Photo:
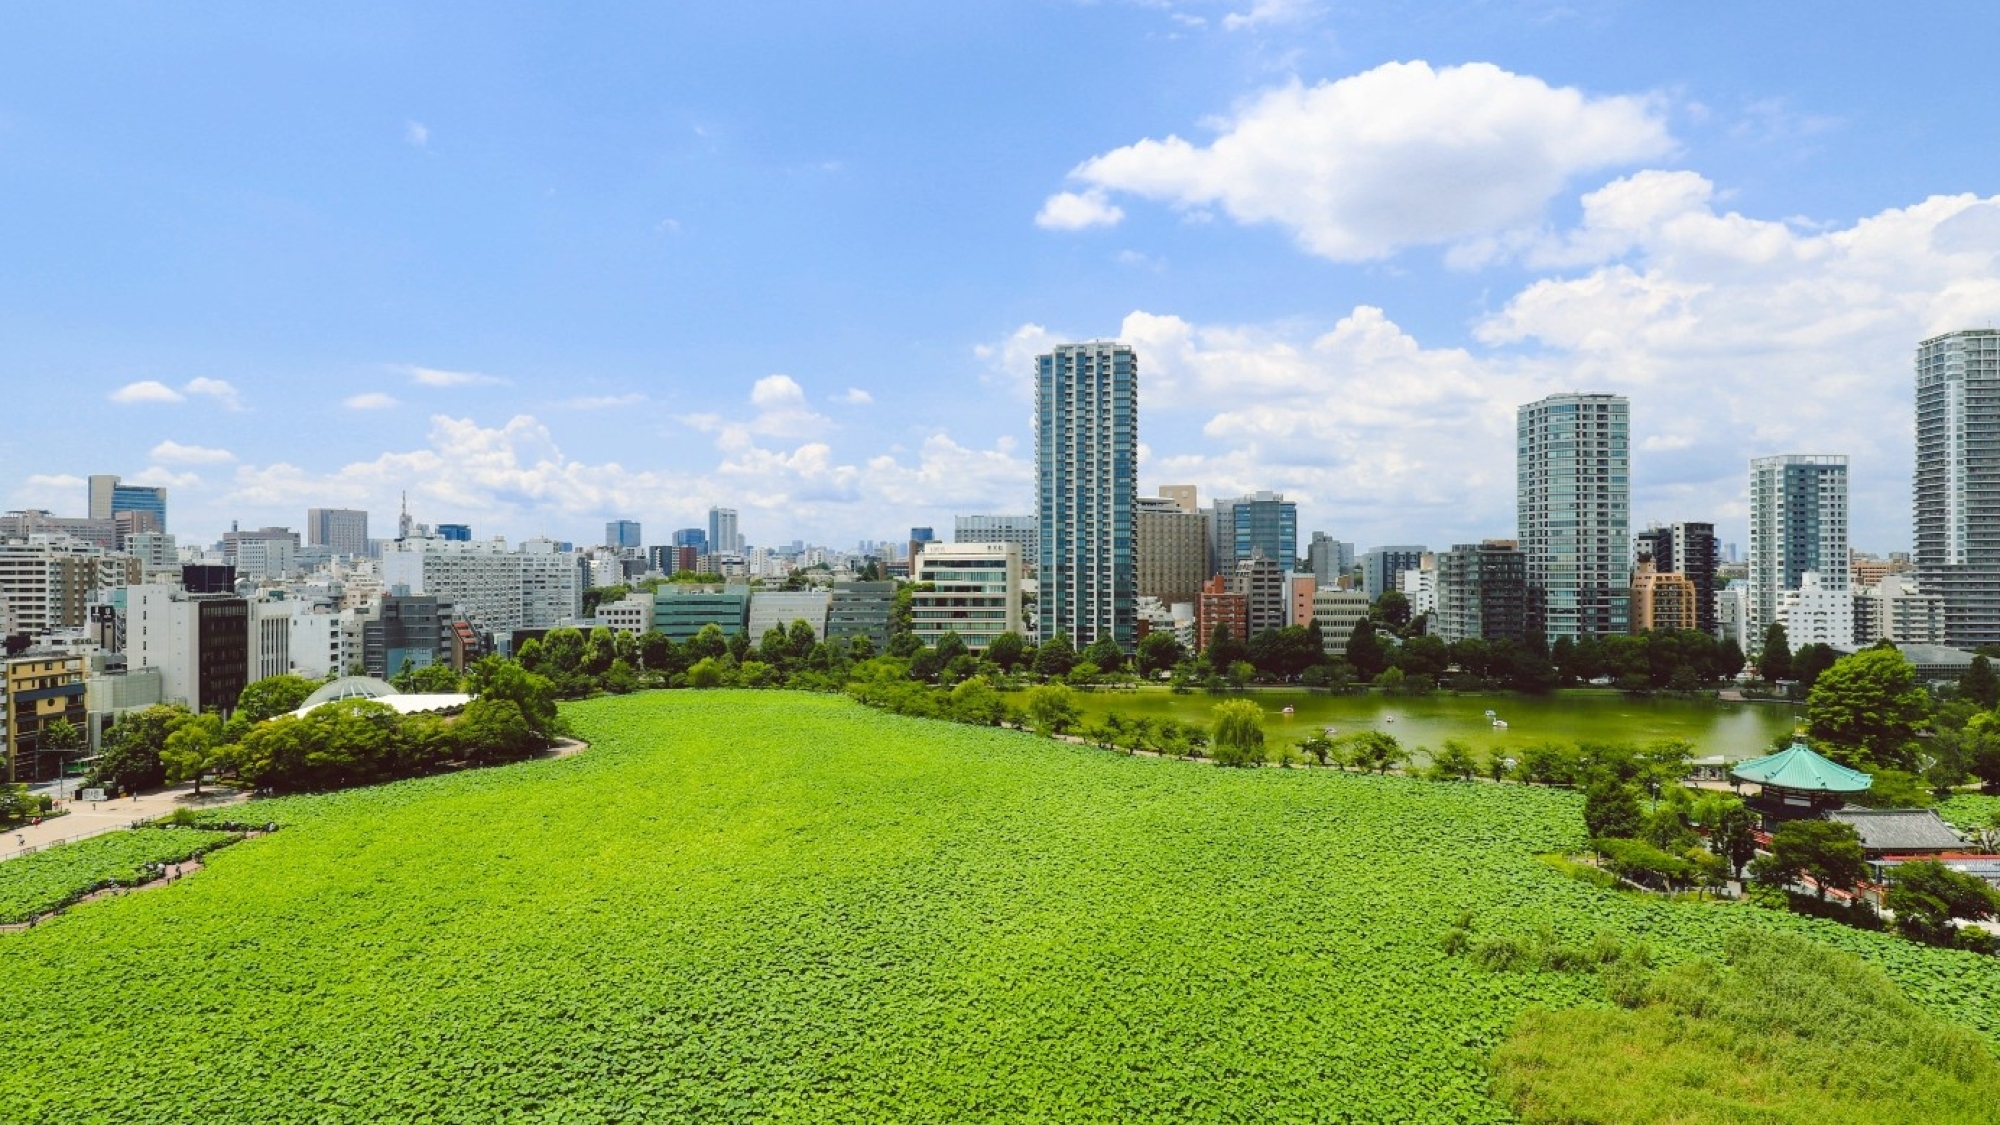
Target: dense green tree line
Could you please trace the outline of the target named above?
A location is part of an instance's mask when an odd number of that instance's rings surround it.
[[[490,658],[474,666],[462,680],[476,697],[455,717],[426,714],[400,715],[388,705],[366,700],[347,700],[318,707],[302,716],[292,714],[318,685],[295,676],[272,677],[247,686],[230,718],[161,704],[121,716],[108,732],[88,784],[132,793],[166,784],[220,774],[248,786],[283,792],[329,789],[430,773],[456,764],[481,765],[520,760],[540,751],[559,732],[553,684],[513,663]],[[461,686],[461,678],[452,672],[450,688]]]

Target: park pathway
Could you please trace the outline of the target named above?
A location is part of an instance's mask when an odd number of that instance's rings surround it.
[[[196,796],[190,782],[135,796],[93,803],[79,800],[59,801],[58,808],[69,810],[66,815],[46,819],[39,825],[16,826],[0,832],[0,862],[59,843],[132,827],[135,823],[159,818],[182,808],[205,809],[226,806],[247,799],[247,793],[210,786]]]

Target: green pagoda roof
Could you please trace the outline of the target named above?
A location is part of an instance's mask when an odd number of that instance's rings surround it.
[[[1869,790],[1873,779],[1867,774],[1844,767],[1818,754],[1801,742],[1795,742],[1791,747],[1777,754],[1739,763],[1730,770],[1731,778],[1770,787],[1813,792],[1850,793]]]

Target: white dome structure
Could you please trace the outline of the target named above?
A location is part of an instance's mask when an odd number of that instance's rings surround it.
[[[346,676],[327,683],[310,694],[301,705],[300,711],[309,710],[322,704],[353,699],[377,700],[399,694],[396,688],[385,680],[364,676]]]
[[[335,680],[314,691],[292,714],[300,718],[318,707],[331,703],[358,700],[378,702],[390,707],[400,714],[455,712],[462,709],[472,701],[472,696],[461,693],[401,693],[392,684],[380,679],[364,676],[350,676]]]

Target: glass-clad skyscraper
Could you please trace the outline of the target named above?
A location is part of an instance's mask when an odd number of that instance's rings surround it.
[[[1137,357],[1129,346],[1104,341],[1060,346],[1036,359],[1037,506],[1039,563],[1038,624],[1043,639],[1066,632],[1078,648],[1109,636],[1128,652],[1136,646]]]
[[[1913,485],[1915,565],[1921,590],[1942,597],[1946,643],[1965,649],[2000,643],[2000,330],[1984,329],[1953,332],[1921,342],[1916,356],[1916,461]]]
[[[734,554],[742,552],[744,545],[738,527],[738,513],[734,508],[710,507],[707,532],[707,540],[710,552],[721,554]]]
[[[1223,573],[1233,573],[1236,566],[1259,553],[1276,563],[1283,574],[1294,570],[1298,551],[1296,504],[1275,493],[1258,492],[1230,500],[1218,499],[1216,503],[1220,536],[1218,567]]]
[[[88,516],[93,519],[112,519],[119,514],[127,512],[143,513],[151,517],[156,531],[166,531],[166,488],[162,486],[147,486],[123,484],[118,476],[99,474],[88,477]]]
[[[1518,539],[1525,554],[1531,624],[1550,641],[1626,633],[1629,627],[1629,402],[1618,394],[1557,394],[1519,408],[1517,419],[1517,477]]]

